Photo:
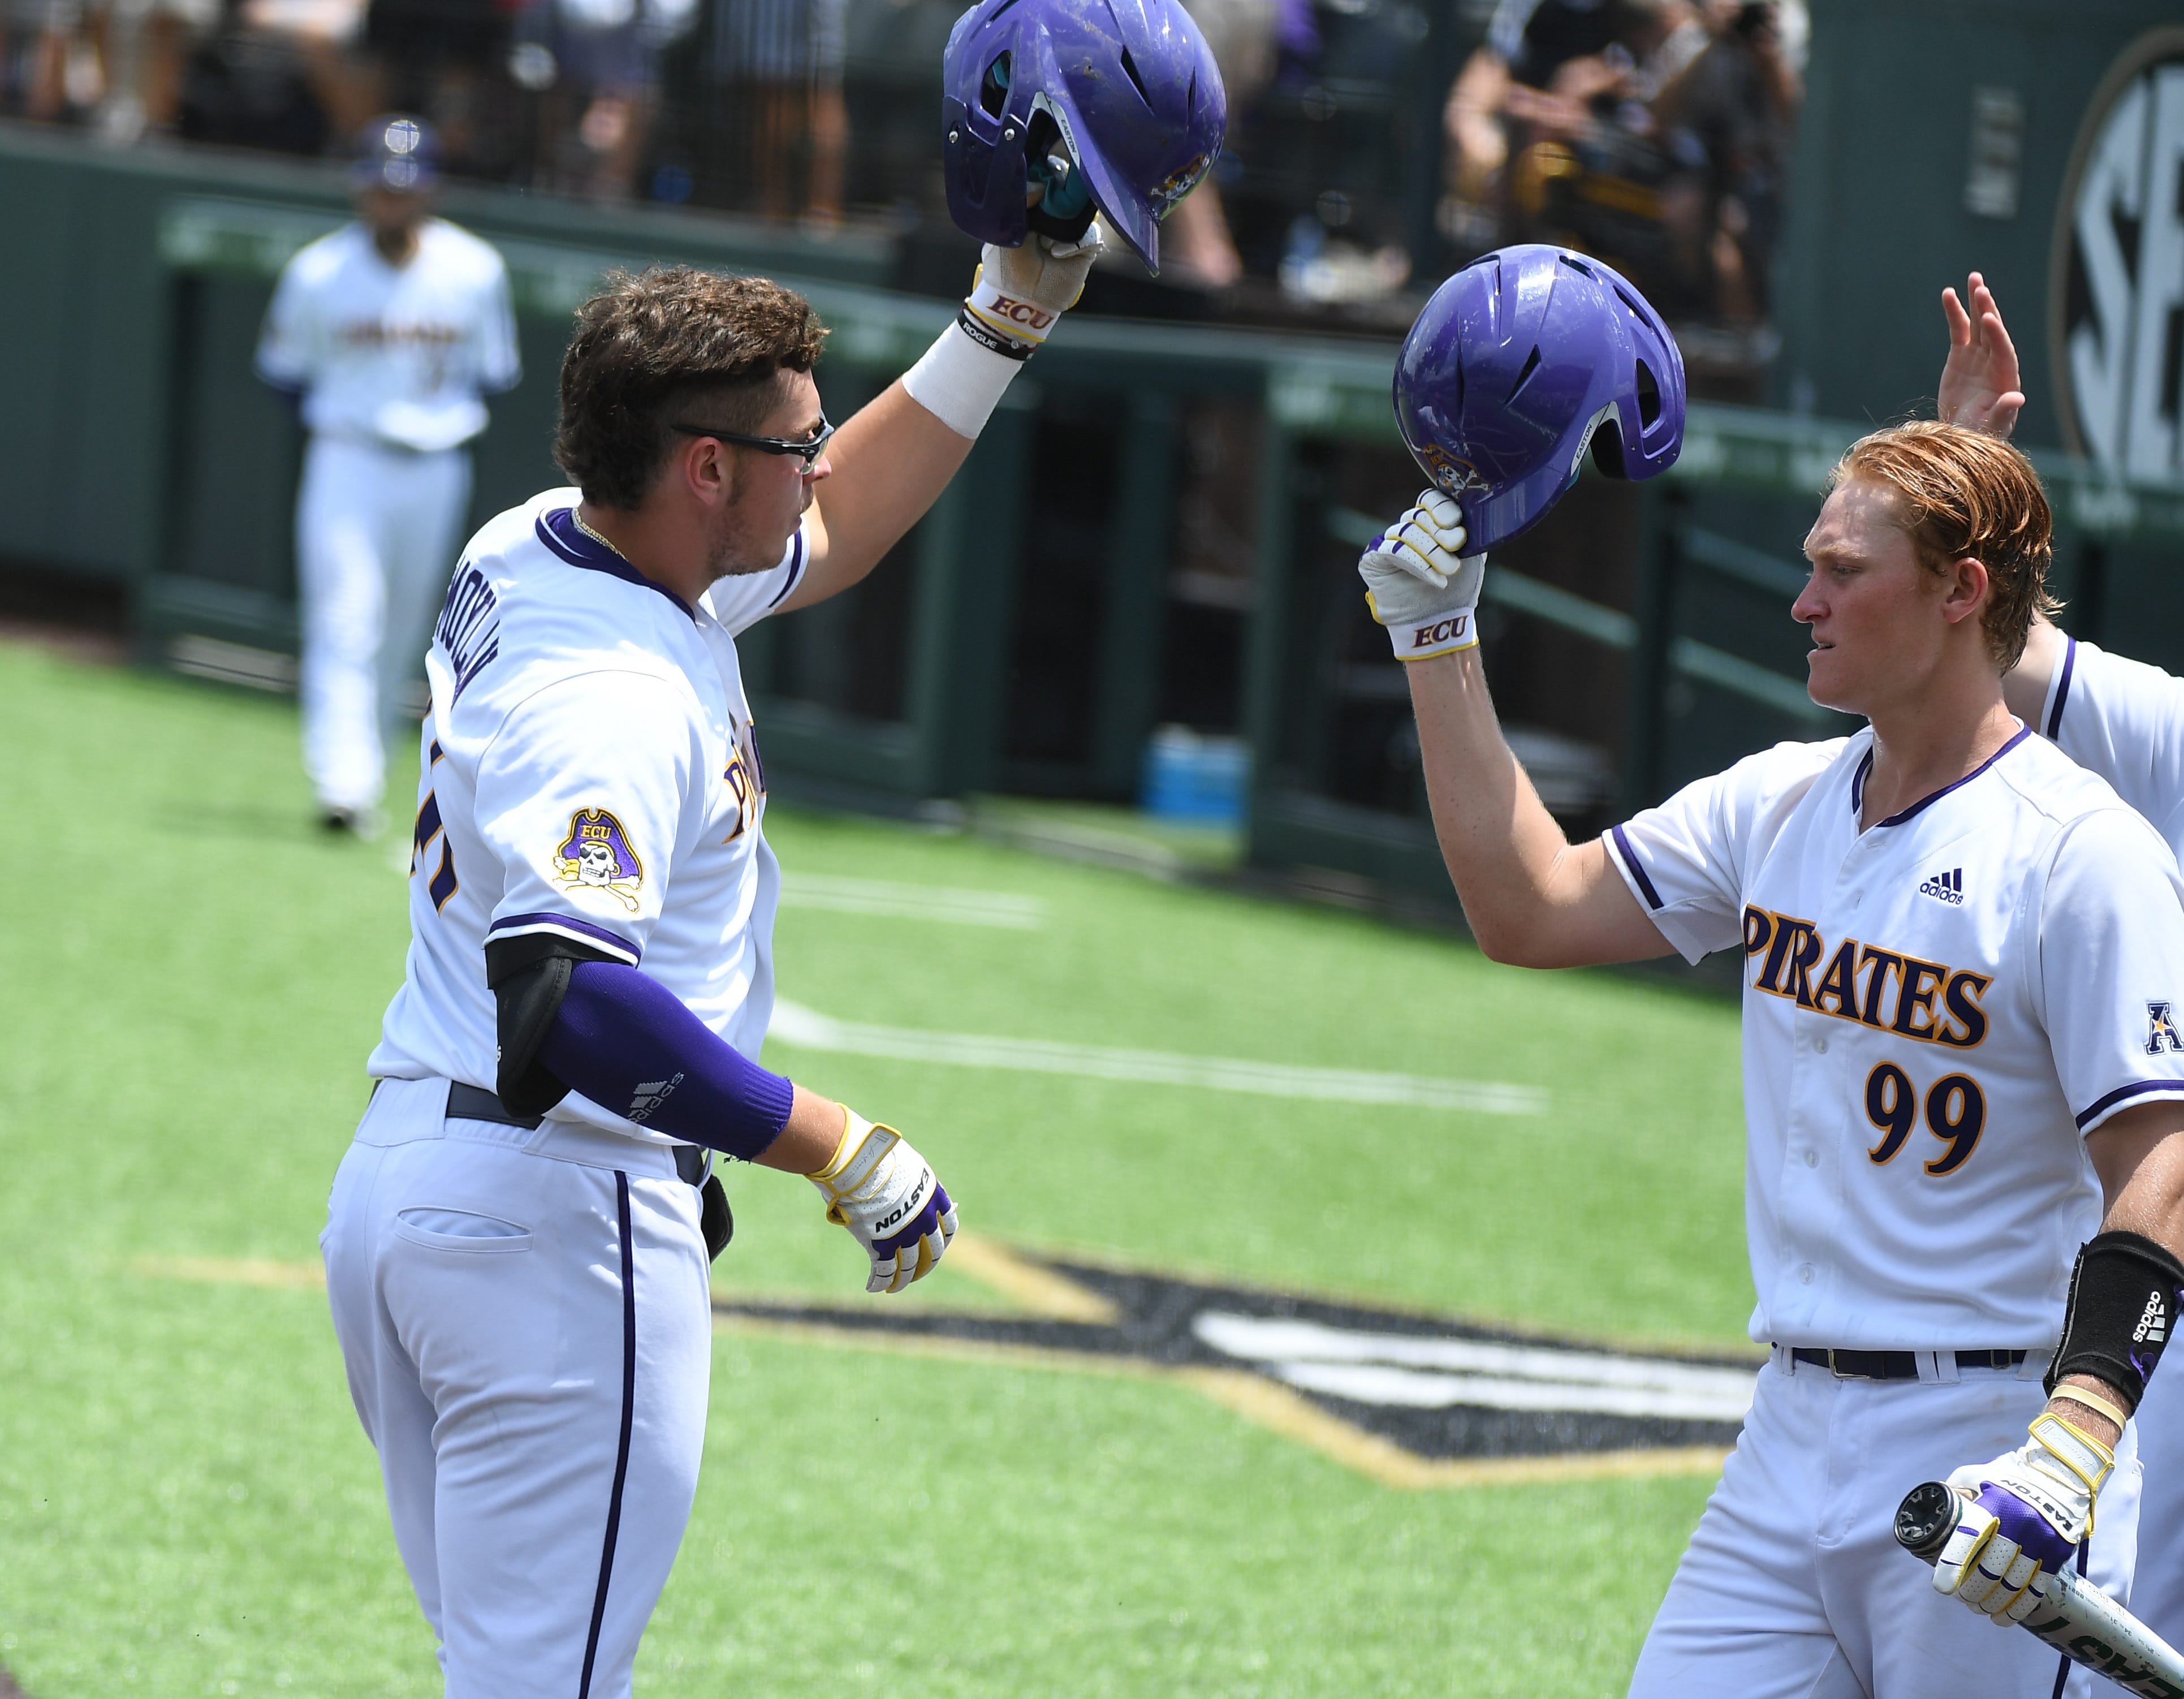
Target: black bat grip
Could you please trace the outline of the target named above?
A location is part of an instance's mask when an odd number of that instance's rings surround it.
[[[1958,1495],[1945,1483],[1930,1480],[1912,1489],[1901,1501],[1894,1520],[1894,1537],[1907,1551],[1929,1563],[1936,1563],[1957,1524],[1960,1508]]]

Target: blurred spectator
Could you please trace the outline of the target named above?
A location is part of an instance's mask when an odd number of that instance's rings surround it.
[[[1510,241],[1550,240],[1586,248],[1627,270],[1670,318],[1749,328],[1764,320],[1766,271],[1780,218],[1780,187],[1800,94],[1790,36],[1802,40],[1804,8],[1794,0],[1705,0],[1696,8],[1681,0],[1501,0],[1485,42],[1461,73],[1445,111],[1452,149],[1450,194],[1443,207],[1443,231],[1468,253]]]
[[[1533,142],[1568,142],[1607,120],[1642,134],[1651,128],[1644,108],[1662,83],[1681,70],[1706,45],[1706,31],[1683,0],[1501,0],[1484,42],[1468,62],[1452,89],[1446,110],[1455,194],[1492,246],[1507,211],[1508,162]]]
[[[842,221],[848,119],[843,95],[844,0],[703,0],[698,25],[667,52],[661,71],[665,93],[674,122],[663,144],[655,182],[669,191],[661,198],[688,198],[701,204],[755,210],[828,229]]]
[[[178,128],[189,139],[304,154],[320,153],[333,137],[353,133],[380,105],[380,75],[359,51],[365,16],[365,0],[230,0],[217,31],[200,44],[191,57],[182,78]]]
[[[538,97],[538,154],[529,178],[533,187],[577,192],[603,199],[625,199],[638,190],[638,169],[649,142],[658,106],[658,65],[662,47],[693,23],[698,0],[530,0],[517,23],[508,70],[519,86]]]
[[[1201,31],[1220,73],[1232,129],[1239,127],[1272,80],[1277,62],[1278,0],[1184,0],[1185,8]],[[1236,283],[1244,270],[1213,175],[1210,172],[1166,219],[1162,235],[1163,259],[1180,279],[1220,289]]]
[[[1705,243],[1705,264],[1713,282],[1713,316],[1728,324],[1752,324],[1766,316],[1769,265],[1780,225],[1782,186],[1802,90],[1780,6],[1769,0],[1708,0],[1707,21],[1712,38],[1704,50],[1663,86],[1652,104],[1653,115],[1678,156],[1703,164],[1698,178],[1664,207],[1664,220],[1690,250]]]
[[[196,42],[218,25],[221,0],[0,0],[0,104],[40,120],[91,122],[112,141],[131,142],[147,130],[174,128],[179,109],[185,64]]]
[[[514,10],[499,0],[370,0],[365,26],[365,46],[382,70],[382,96],[390,106],[424,114],[437,127],[447,170],[459,175],[504,179],[512,175],[519,153],[515,93],[506,75],[513,39]]]

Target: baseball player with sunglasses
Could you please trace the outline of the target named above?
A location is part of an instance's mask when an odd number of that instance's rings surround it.
[[[825,333],[804,298],[773,283],[674,269],[615,280],[581,309],[561,371],[556,460],[572,481],[488,522],[462,554],[433,633],[412,864],[408,969],[367,1066],[376,1086],[333,1185],[322,1250],[354,1403],[379,1454],[398,1545],[435,1635],[449,1696],[620,1699],[689,1515],[702,1450],[711,1341],[708,1265],[731,1231],[720,1157],[805,1176],[866,1257],[868,1291],[898,1292],[935,1267],[956,1230],[957,1210],[929,1164],[899,1134],[760,1064],[772,1002],[778,866],[763,833],[767,783],[735,642],[755,621],[833,596],[867,574],[957,472],[1006,387],[1077,297],[1101,242],[1095,211],[1145,244],[1174,191],[1175,162],[1101,153],[1114,117],[1071,107],[1057,83],[1047,153],[987,159],[981,186],[1017,203],[956,320],[905,376],[834,430],[812,376]],[[1174,35],[1171,0],[1113,0],[1109,57],[1136,42],[1139,75],[1173,104],[1196,88],[1203,43]],[[1081,6],[1021,0],[1011,25],[1050,68],[1054,36],[1098,36]]]
[[[1752,1338],[1772,1348],[1746,1426],[1652,1627],[1630,1685],[1643,1699],[1834,1699],[1973,1694],[2049,1699],[2066,1685],[2053,1652],[1981,1619],[2022,1620],[2070,1563],[2112,1589],[2130,1585],[2139,1475],[2126,1423],[2160,1358],[2184,1266],[2184,1067],[2148,1040],[2184,990],[2184,883],[2167,845],[2102,782],[2013,716],[2003,687],[2046,597],[2051,517],[2030,464],[1992,435],[1942,422],[1876,431],[1846,452],[1805,545],[1812,575],[1789,612],[1810,629],[1813,698],[1869,722],[1852,737],[1764,750],[1575,846],[1540,803],[1496,725],[1472,621],[1488,547],[1537,521],[1591,448],[1611,474],[1649,476],[1673,460],[1684,413],[1681,365],[1660,322],[1628,283],[1585,256],[1524,248],[1488,256],[1443,287],[1407,343],[1397,380],[1399,421],[1435,485],[1361,560],[1371,609],[1407,666],[1439,843],[1480,946],[1495,959],[1540,968],[1741,950]],[[1895,1547],[1893,1512],[1910,1486],[1946,1476],[1962,1495],[1960,1519],[1930,1576]],[[2065,1665],[2071,1691],[2094,1678]]]

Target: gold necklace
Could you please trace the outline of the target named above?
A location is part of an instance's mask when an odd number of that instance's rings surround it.
[[[617,546],[584,521],[579,509],[571,508],[571,516],[580,531],[628,564],[627,558]]]

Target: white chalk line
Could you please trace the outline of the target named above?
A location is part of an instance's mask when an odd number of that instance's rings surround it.
[[[1546,1094],[1530,1086],[1288,1065],[1149,1050],[947,1033],[838,1020],[783,999],[776,1003],[768,1037],[788,1044],[810,1050],[927,1062],[1232,1091],[1283,1098],[1413,1106],[1507,1115],[1536,1115],[1546,1110]]]
[[[782,906],[1017,930],[1041,930],[1047,923],[1046,905],[1039,899],[1019,894],[923,885],[799,872],[783,875]]]

